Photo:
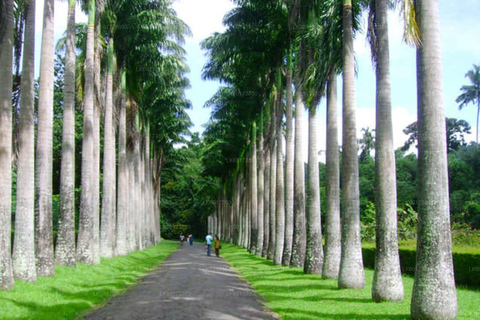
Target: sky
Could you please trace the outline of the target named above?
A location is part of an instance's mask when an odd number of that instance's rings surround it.
[[[444,101],[445,113],[447,117],[466,120],[472,127],[472,134],[467,137],[467,141],[473,141],[476,128],[476,106],[469,105],[459,112],[455,99],[461,92],[459,87],[469,83],[464,74],[473,68],[473,64],[480,64],[480,42],[477,37],[480,33],[480,0],[451,1],[447,0],[439,0],[442,44],[443,77],[444,81]],[[214,81],[202,81],[201,72],[207,60],[205,54],[200,48],[200,42],[215,32],[225,31],[222,21],[224,15],[235,6],[228,0],[174,0],[173,7],[181,19],[190,26],[193,36],[186,39],[187,62],[191,70],[188,76],[192,87],[186,91],[186,96],[192,103],[193,109],[188,112],[194,124],[191,132],[202,132],[210,117],[210,110],[204,107],[205,102],[213,96],[220,84]],[[416,121],[416,70],[415,49],[403,43],[403,28],[399,11],[389,13],[389,25],[391,72],[392,104],[395,148],[400,147],[408,138],[402,131],[408,124]],[[356,88],[357,123],[358,138],[362,137],[361,128],[375,128],[375,75],[370,56],[370,49],[363,33],[358,33],[355,42],[355,48],[357,69]],[[55,39],[60,38],[66,30],[67,10],[67,1],[55,1]],[[325,101],[320,104],[319,123],[320,128],[319,151],[325,150],[326,115]],[[37,1],[36,30],[41,30],[42,23],[43,1]],[[338,105],[341,109],[341,77],[338,80]],[[77,8],[77,21],[86,21],[85,15]],[[37,32],[37,58],[39,54],[41,41],[40,32]],[[304,137],[307,142],[307,122],[304,123]],[[365,18],[361,26],[366,29]],[[305,145],[303,154],[307,154],[307,148]],[[340,109],[339,122],[341,127],[341,111]],[[341,130],[339,130],[339,141],[341,141]],[[37,69],[40,62],[36,62]]]

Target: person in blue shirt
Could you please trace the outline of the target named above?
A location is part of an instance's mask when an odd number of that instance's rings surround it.
[[[193,234],[190,234],[189,237],[189,241],[190,245],[193,245],[194,237],[193,239]]]
[[[210,233],[206,236],[207,252],[207,256],[211,256],[212,243],[213,239],[211,233]]]

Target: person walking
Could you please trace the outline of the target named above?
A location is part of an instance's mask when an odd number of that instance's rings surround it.
[[[214,239],[215,245],[215,253],[216,257],[219,257],[219,251],[221,247],[220,240],[216,234]]]
[[[207,256],[211,256],[211,251],[213,238],[212,237],[210,232],[206,237],[207,252]]]
[[[185,235],[184,237],[183,233],[180,233],[180,237],[179,235],[181,245],[183,246],[183,243],[185,239]]]
[[[190,233],[189,237],[189,241],[190,245],[193,245],[194,238],[192,233],[191,235]]]

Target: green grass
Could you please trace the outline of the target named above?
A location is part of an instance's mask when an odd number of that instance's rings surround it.
[[[360,319],[410,319],[410,302],[413,283],[413,278],[407,276],[403,277],[405,292],[405,299],[398,303],[374,303],[371,299],[371,287],[373,275],[373,270],[365,269],[366,279],[366,285],[364,290],[338,290],[336,280],[322,280],[319,275],[304,275],[301,268],[274,266],[271,261],[249,254],[245,249],[229,244],[223,244],[221,254],[253,287],[258,293],[266,299],[268,306],[285,320],[290,319],[298,320],[305,319],[339,319],[343,320]],[[459,308],[459,319],[480,319],[480,310],[478,306],[480,299],[480,291],[475,291],[463,289],[457,289]]]
[[[105,304],[107,300],[122,293],[128,288],[135,284],[138,278],[150,272],[178,247],[178,243],[162,243],[156,246],[126,256],[109,259],[102,259],[101,264],[93,266],[82,264],[78,264],[77,268],[57,267],[55,277],[39,277],[36,283],[29,283],[16,281],[14,289],[10,291],[0,291],[0,319],[74,319],[88,310]]]
[[[453,245],[452,249],[453,253],[468,254],[480,254],[480,246],[466,245]],[[416,240],[401,240],[403,241],[399,241],[399,249],[407,250],[411,250],[415,251],[416,249]],[[362,242],[362,246],[365,248],[375,248],[375,242],[364,242],[366,241]]]

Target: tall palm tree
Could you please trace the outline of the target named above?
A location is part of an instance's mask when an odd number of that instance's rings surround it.
[[[75,0],[69,0],[69,8],[67,20],[67,25],[65,67],[64,105],[63,124],[62,151],[60,186],[59,224],[55,255],[56,264],[66,266],[76,266],[75,249],[75,108],[75,66],[76,62],[75,49],[76,34],[75,21]]]
[[[0,290],[8,290],[14,287],[11,254],[11,180],[12,179],[11,162],[12,138],[12,85],[13,55],[13,36],[14,18],[13,14],[14,4],[14,0],[1,0],[0,3],[0,96]]]
[[[116,169],[115,138],[115,129],[113,123],[113,88],[114,66],[114,58],[113,37],[110,37],[108,47],[108,60],[106,86],[106,97],[104,123],[104,146],[103,169],[103,187],[100,241],[100,253],[102,257],[111,257],[114,255],[115,240],[115,222],[116,217],[115,213],[116,193],[115,195]]]
[[[282,258],[284,246],[285,234],[285,207],[284,170],[283,147],[283,132],[282,128],[283,110],[283,105],[282,82],[280,68],[277,71],[277,84],[276,91],[277,89],[276,117],[274,123],[276,127],[276,150],[277,154],[276,169],[276,193],[275,197],[276,201],[275,220],[275,225],[274,252],[273,263],[279,265],[282,263]]]
[[[343,108],[342,179],[342,189],[341,214],[342,225],[341,236],[342,250],[338,283],[339,288],[364,288],[365,276],[363,266],[360,230],[359,193],[358,168],[355,104],[354,61],[353,34],[353,9],[351,0],[343,0]]]
[[[36,191],[36,202],[35,206],[36,216],[36,231],[35,237],[36,241],[37,275],[42,276],[50,276],[54,274],[54,262],[52,216],[52,150],[53,128],[53,99],[54,77],[54,0],[46,0],[44,4],[44,16],[42,38],[42,44],[40,66],[40,83],[38,109],[38,128],[36,154],[36,175],[35,179]]]
[[[302,129],[303,115],[303,108],[301,90],[296,90],[295,95],[295,138],[294,142],[295,146],[294,171],[294,227],[292,251],[291,265],[295,267],[303,267],[305,260],[306,241],[305,210],[305,178],[304,171],[303,148],[303,133]]]
[[[15,278],[25,281],[36,282],[34,226],[34,194],[35,196],[34,181],[34,107],[34,63],[35,41],[35,0],[31,0],[25,4],[25,34],[23,53],[22,83],[21,100],[19,145],[17,166],[17,200],[15,220],[15,234],[12,258],[13,258],[13,270]]]
[[[416,270],[411,303],[411,315],[413,319],[455,319],[458,311],[454,275],[450,223],[448,180],[448,172],[443,91],[441,47],[438,0],[416,0],[415,9],[422,42],[417,51],[417,90],[418,112],[418,152],[419,196]]]
[[[94,239],[94,233],[98,231],[94,227],[94,196],[94,165],[93,161],[94,153],[94,72],[94,55],[95,25],[96,4],[94,0],[88,0],[88,26],[87,35],[85,83],[84,96],[84,117],[83,130],[82,153],[82,160],[81,195],[77,249],[76,253],[78,261],[83,263],[96,264],[96,257]]]
[[[326,190],[325,234],[325,252],[322,277],[326,279],[336,279],[339,273],[341,250],[340,213],[340,173],[338,143],[337,99],[337,83],[336,79],[337,75],[335,70],[330,71],[327,87],[327,127],[326,160],[325,186]]]
[[[473,104],[477,103],[476,138],[476,142],[478,145],[478,129],[479,125],[480,105],[480,66],[476,65],[473,65],[473,69],[468,71],[465,76],[468,78],[471,83],[470,85],[464,85],[459,89],[464,92],[456,98],[456,102],[460,103],[459,108],[460,110],[467,105],[471,103]]]
[[[250,253],[256,254],[257,251],[258,223],[257,219],[258,215],[258,196],[257,161],[257,142],[256,123],[254,120],[252,127],[251,155],[250,168],[250,190],[251,212],[250,216],[251,220],[250,231],[250,245],[249,249]]]
[[[292,254],[294,223],[294,143],[293,120],[293,71],[291,54],[289,51],[287,59],[286,90],[286,150],[285,173],[285,238],[282,261],[282,265],[288,266],[290,263]]]
[[[264,243],[264,211],[265,185],[264,172],[265,168],[264,159],[264,137],[263,130],[264,126],[263,119],[263,111],[262,109],[259,128],[259,136],[258,151],[259,149],[257,160],[258,158],[258,201],[257,212],[258,210],[257,219],[258,230],[257,243],[257,247],[256,254],[260,256],[262,255]]]
[[[372,289],[372,297],[375,302],[403,300],[404,292],[401,273],[398,247],[397,224],[396,181],[396,175],[395,154],[393,140],[393,130],[391,108],[390,71],[388,28],[388,0],[375,0],[374,21],[376,40],[374,58],[376,70],[376,125],[375,156],[375,198],[376,220],[376,238],[375,265]]]
[[[128,252],[127,238],[128,201],[128,177],[126,151],[126,74],[124,70],[121,70],[120,75],[121,96],[119,100],[118,113],[119,111],[118,122],[118,175],[117,180],[118,184],[117,195],[117,203],[116,210],[117,208],[116,235],[116,255],[126,255]]]
[[[318,121],[316,107],[310,105],[309,112],[309,131],[308,154],[307,181],[306,206],[306,251],[304,267],[304,272],[312,274],[321,274],[323,266],[323,251],[321,227],[320,204],[320,186],[318,168]]]

